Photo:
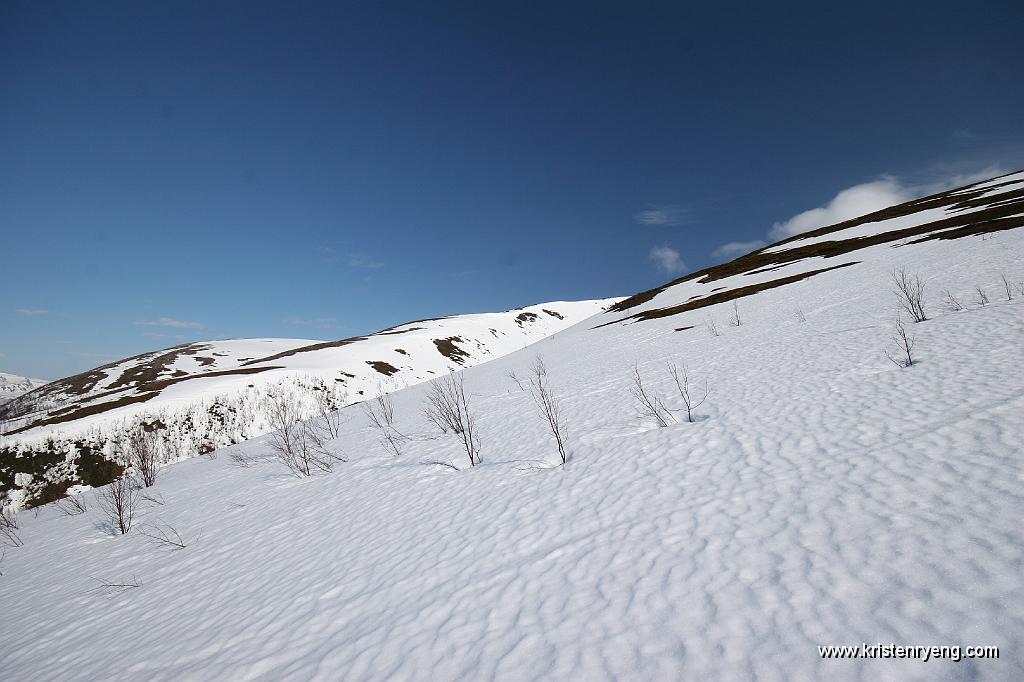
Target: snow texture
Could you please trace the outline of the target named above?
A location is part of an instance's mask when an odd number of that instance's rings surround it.
[[[426,385],[394,392],[396,426],[413,437],[400,458],[387,455],[361,410],[352,408],[336,447],[349,457],[330,474],[295,479],[273,457],[263,438],[169,467],[152,490],[164,503],[144,503],[136,525],[170,524],[186,539],[184,550],[155,545],[136,531],[113,536],[90,490],[85,514],[65,517],[53,505],[19,514],[23,547],[7,549],[0,580],[0,667],[10,679],[261,680],[1007,680],[1024,678],[1024,464],[1024,295],[1005,301],[999,275],[1024,281],[1024,229],[902,246],[875,245],[840,259],[859,263],[737,300],[742,324],[730,327],[731,302],[648,321],[596,326],[623,316],[607,312],[532,346],[462,372],[477,416],[484,463],[471,469],[456,438],[433,431],[422,415]],[[693,379],[712,391],[695,420],[660,428],[639,416],[628,387],[634,365],[671,410],[680,408],[665,363],[686,364]],[[895,267],[924,277],[929,321],[911,326],[918,364],[901,369],[886,357],[896,305],[889,278]],[[999,660],[821,660],[817,645],[862,644],[999,645]],[[530,396],[507,377],[510,370],[525,378],[537,353],[544,356],[569,429],[570,459],[564,467]],[[664,308],[731,282],[671,286],[647,306]],[[939,304],[944,288],[963,299],[967,309],[952,313]],[[232,452],[262,459],[254,467],[233,466]],[[988,291],[989,305],[974,303],[975,286]],[[718,319],[721,336],[706,333],[707,318]]]

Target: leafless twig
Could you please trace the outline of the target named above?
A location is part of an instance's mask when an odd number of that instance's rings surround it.
[[[943,300],[947,308],[951,311],[959,311],[964,309],[964,307],[960,301],[947,289],[945,291]]]
[[[447,462],[439,460],[431,460],[423,463],[426,465],[436,465],[444,467],[449,468],[456,471],[460,471],[459,467],[456,466],[450,462]]]
[[[554,394],[548,382],[548,370],[542,358],[539,354],[535,359],[529,379],[530,393],[541,415],[545,420],[555,440],[562,464],[566,464],[567,458],[565,446],[567,431],[559,400]]]
[[[147,430],[145,424],[140,424],[128,434],[126,441],[126,452],[127,458],[142,484],[146,487],[150,487],[155,483],[161,467],[161,462],[159,452],[159,436],[155,427],[151,430]]]
[[[168,524],[153,524],[148,526],[141,526],[138,532],[145,537],[152,543],[169,547],[173,550],[185,549],[186,545],[177,530]]]
[[[730,322],[731,326],[738,327],[742,325],[742,321],[738,309],[738,304],[735,300],[733,304],[733,309],[732,316]]]
[[[914,337],[909,335],[902,321],[901,317],[897,316],[895,320],[893,333],[891,339],[897,346],[903,357],[894,358],[886,349],[886,354],[890,361],[902,368],[910,368],[914,363],[912,352],[914,344]]]
[[[130,589],[139,588],[143,584],[134,575],[131,580],[116,582],[107,579],[90,576],[92,580],[96,581],[98,585],[88,592],[121,592]]]
[[[466,394],[462,375],[451,374],[432,380],[427,396],[428,403],[424,411],[428,419],[435,422],[439,421],[446,425],[453,433],[459,435],[472,467],[481,463],[479,438],[476,432],[476,422]]]
[[[709,388],[706,380],[701,396],[697,398],[695,393],[691,393],[690,380],[687,367],[684,364],[681,369],[674,363],[669,363],[668,368],[682,400],[684,404],[688,422],[694,423],[693,412],[705,402],[709,394]]]
[[[506,376],[517,385],[520,391],[525,390],[524,386],[514,370],[509,370]]]
[[[664,404],[661,398],[644,384],[638,365],[635,365],[632,380],[631,393],[639,404],[641,416],[652,417],[660,427],[665,427],[676,421]]]
[[[1000,275],[1004,288],[1007,301],[1013,301],[1013,286],[1005,273],[1001,273]]]
[[[2,507],[0,510],[0,543],[14,547],[18,547],[24,544],[17,532],[19,528],[16,512],[11,507]]]
[[[112,525],[119,530],[122,535],[128,533],[131,527],[139,497],[139,485],[131,474],[126,471],[98,493],[97,499],[101,507],[107,515]]]
[[[927,320],[923,304],[925,284],[919,274],[910,275],[903,269],[898,269],[891,272],[890,276],[894,287],[893,291],[897,298],[900,308],[909,315],[914,322],[922,322]]]
[[[66,516],[73,516],[88,512],[83,496],[79,495],[70,495],[56,502],[56,508]]]

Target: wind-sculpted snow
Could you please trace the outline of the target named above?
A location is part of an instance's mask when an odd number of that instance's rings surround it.
[[[112,537],[90,491],[85,515],[63,516],[51,505],[19,516],[24,547],[8,549],[0,571],[0,667],[10,679],[237,680],[1008,680],[1024,678],[1024,487],[1024,372],[1024,294],[1005,301],[1000,274],[1024,283],[1024,229],[990,235],[861,249],[859,263],[736,300],[742,324],[730,327],[731,301],[637,324],[574,327],[546,341],[463,372],[480,433],[483,463],[471,469],[456,437],[436,433],[421,414],[427,387],[415,386],[393,393],[397,428],[410,437],[400,458],[386,454],[361,410],[351,408],[336,447],[349,457],[330,474],[294,479],[260,438],[172,466],[151,490],[164,504],[145,503],[136,525],[171,524],[188,546],[173,552],[136,532]],[[634,365],[671,410],[680,409],[665,363],[686,364],[694,381],[711,389],[695,420],[660,428],[639,416],[629,388]],[[885,357],[896,307],[888,275],[897,266],[923,275],[929,320],[912,326],[917,364],[904,370]],[[822,660],[818,645],[998,645],[998,660]],[[525,378],[536,354],[543,354],[569,430],[570,461],[560,468],[554,443],[531,398],[507,376]],[[940,303],[947,288],[967,309],[952,313]],[[234,466],[232,454],[260,459],[251,467]],[[707,318],[717,319],[721,336],[707,333]],[[976,286],[989,293],[988,305],[977,302]],[[98,580],[140,586],[103,588]]]

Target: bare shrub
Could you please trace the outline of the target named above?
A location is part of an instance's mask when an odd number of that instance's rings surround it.
[[[925,284],[919,274],[910,275],[903,269],[893,270],[890,276],[894,287],[893,291],[898,299],[900,309],[907,313],[916,324],[927,320],[923,304]]]
[[[336,462],[345,461],[343,457],[327,448],[321,431],[312,423],[308,421],[299,403],[291,393],[280,387],[268,394],[267,405],[268,416],[272,430],[270,436],[270,446],[281,462],[293,473],[300,477],[310,476],[317,471],[330,472]]]
[[[395,457],[401,456],[405,446],[411,438],[399,432],[396,428],[384,426],[381,430],[382,436],[380,442],[383,448]]]
[[[1013,286],[1005,273],[1001,273],[1000,277],[1003,284],[1006,298],[1007,301],[1013,301]]]
[[[548,382],[548,372],[542,357],[538,355],[535,359],[529,379],[530,393],[541,415],[545,420],[555,440],[562,464],[567,461],[565,446],[567,431],[562,414],[558,398],[554,395]]]
[[[666,408],[661,398],[644,384],[638,365],[635,365],[632,380],[631,393],[639,405],[640,416],[653,418],[660,427],[666,427],[671,423],[675,423],[675,419],[668,408]]]
[[[914,337],[908,334],[900,316],[897,316],[894,323],[894,329],[890,338],[896,345],[898,349],[896,358],[886,349],[886,356],[895,364],[900,367],[905,368],[911,367],[914,363],[912,352],[914,344]]]
[[[1016,291],[1017,291],[1020,296],[1024,297],[1024,281],[1019,281],[1015,286]]]
[[[101,489],[97,496],[98,503],[107,516],[112,526],[122,534],[126,534],[130,531],[139,499],[140,486],[131,473],[127,471],[107,486]]]
[[[705,327],[710,335],[716,337],[721,336],[721,332],[717,325],[716,321],[712,317],[708,317],[705,322]]]
[[[694,423],[693,412],[705,402],[709,394],[709,388],[706,380],[702,391],[698,399],[696,392],[691,392],[690,381],[687,367],[684,364],[681,369],[674,363],[669,363],[668,368],[682,400],[687,417],[688,422]]]
[[[347,403],[347,393],[332,387],[322,380],[321,380],[310,385],[309,392],[315,406],[317,424],[323,431],[326,438],[335,439],[341,435],[341,429],[344,423],[343,414],[341,410]]]
[[[730,320],[730,325],[736,327],[742,326],[742,321],[738,309],[738,303],[734,301],[733,306],[732,316]]]
[[[798,323],[806,323],[806,316],[801,308],[794,311],[794,316]]]
[[[450,431],[459,436],[469,459],[471,466],[475,466],[481,462],[479,441],[475,428],[476,424],[465,393],[464,380],[461,375],[450,374],[431,381],[427,397],[428,404],[424,411],[432,421],[436,419],[447,426]]]
[[[177,530],[168,524],[152,524],[152,525],[140,527],[138,532],[145,537],[153,544],[167,547],[174,551],[183,549],[187,546]]]
[[[362,408],[372,426],[380,431],[381,435],[380,444],[387,451],[397,458],[402,454],[404,446],[410,439],[394,426],[395,414],[394,406],[390,395],[384,392],[382,388],[378,387],[377,397],[362,403]]]
[[[456,466],[450,462],[443,461],[439,460],[431,460],[423,463],[423,464],[428,465],[435,465],[445,467],[457,471],[461,470]]]
[[[16,513],[11,507],[2,507],[0,510],[0,543],[14,547],[22,546],[23,542],[18,533],[19,526]]]
[[[509,370],[506,376],[512,381],[516,384],[520,391],[525,390],[524,386],[514,370]]]
[[[980,287],[976,287],[977,303],[983,307],[989,303],[989,299],[984,289]]]
[[[155,484],[161,465],[159,450],[159,436],[155,429],[147,430],[145,426],[140,424],[127,435],[125,443],[125,454],[130,464],[144,486],[149,487]]]
[[[254,458],[250,456],[242,449],[236,449],[231,451],[229,458],[233,465],[245,468],[253,466],[256,462]]]
[[[375,398],[362,403],[362,408],[373,426],[381,430],[393,426],[394,418],[394,408],[390,395],[378,386],[378,392]]]
[[[66,516],[72,516],[82,514],[87,512],[87,508],[84,499],[81,495],[70,495],[56,502],[56,508]]]
[[[947,309],[954,312],[965,309],[963,305],[947,288],[944,293],[943,301]]]
[[[130,580],[120,580],[114,581],[103,578],[91,577],[98,584],[89,592],[108,593],[118,593],[130,589],[140,588],[142,585],[138,578],[133,576]]]

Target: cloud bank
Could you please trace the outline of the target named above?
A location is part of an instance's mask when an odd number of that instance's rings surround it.
[[[842,190],[824,205],[798,214],[784,221],[775,223],[769,232],[769,237],[773,242],[811,230],[835,224],[914,199],[975,183],[1005,173],[999,166],[993,165],[973,174],[958,174],[931,181],[916,184],[885,175],[878,180],[852,186]]]

